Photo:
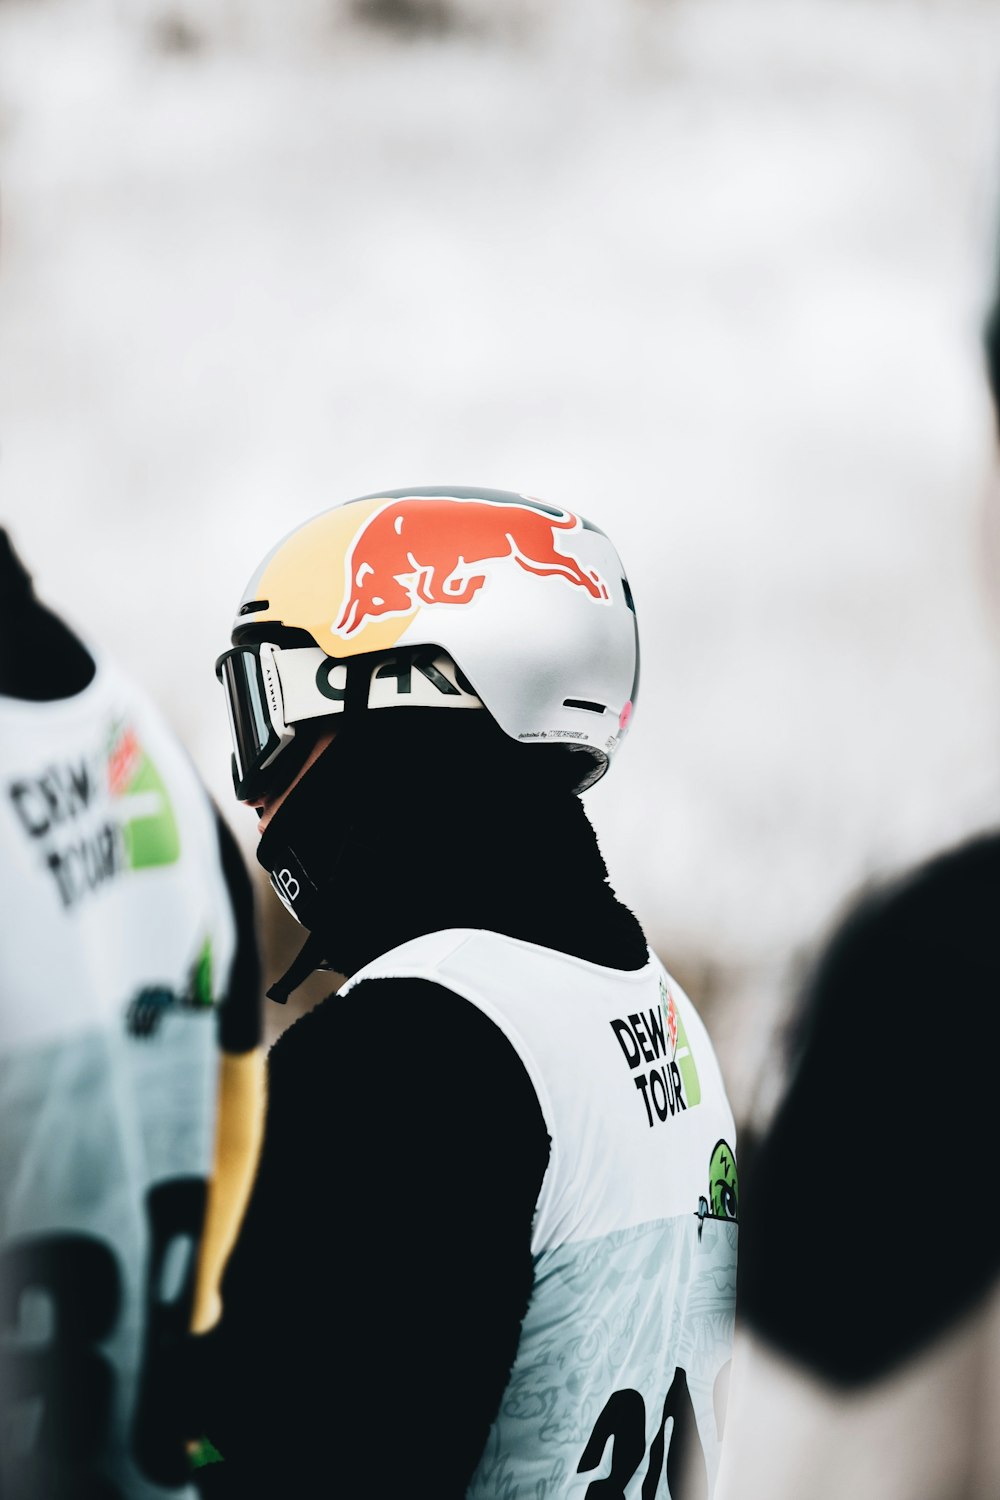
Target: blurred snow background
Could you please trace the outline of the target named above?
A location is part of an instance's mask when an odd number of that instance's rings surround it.
[[[226,719],[212,670],[246,579],[277,537],[326,505],[380,488],[449,481],[525,490],[588,515],[614,537],[631,576],[643,641],[642,682],[634,728],[613,773],[586,798],[617,889],[711,1019],[740,1114],[749,1113],[796,960],[858,881],[996,819],[1000,808],[1000,628],[990,611],[983,527],[995,451],[979,338],[992,281],[1000,175],[1000,7],[992,0],[283,0],[0,0],[0,511],[45,597],[143,676],[168,712],[253,860],[254,822],[231,802]]]

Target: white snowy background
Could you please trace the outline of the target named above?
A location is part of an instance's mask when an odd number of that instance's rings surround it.
[[[634,728],[611,775],[586,798],[617,889],[710,1016],[740,1115],[750,1112],[795,963],[859,881],[996,820],[1000,809],[1000,624],[991,610],[984,528],[996,456],[979,339],[992,281],[1000,183],[1000,4],[985,0],[388,0],[320,5],[314,0],[1,0],[0,16],[0,512],[44,596],[145,679],[164,706],[253,860],[254,822],[231,802],[226,718],[212,669],[248,575],[277,537],[326,505],[383,487],[451,481],[527,491],[590,516],[615,539],[631,577],[643,643],[642,680]]]
[[[858,883],[1000,819],[1000,471],[980,347],[1000,225],[1000,0],[0,0],[0,512],[45,598],[145,679],[166,710],[253,861],[254,823],[231,801],[227,723],[212,669],[246,580],[273,540],[326,505],[383,487],[451,481],[528,491],[593,517],[618,543],[637,599],[644,656],[635,725],[612,774],[586,797],[616,887],[709,1018],[740,1123],[762,1119],[780,1084],[778,1037],[799,964]],[[831,1493],[903,1497],[907,1435],[926,1430],[960,1469],[982,1379],[975,1349],[964,1366],[931,1364],[857,1443],[807,1384],[763,1380],[754,1440],[776,1450]],[[262,887],[269,964],[292,952],[291,922]],[[272,1038],[290,1016],[268,1006]]]

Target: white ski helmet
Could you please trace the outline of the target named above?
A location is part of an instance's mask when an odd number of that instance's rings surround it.
[[[574,790],[581,791],[602,776],[625,737],[636,702],[639,661],[638,633],[632,596],[620,558],[607,536],[589,521],[526,495],[489,489],[439,486],[385,491],[349,501],[318,514],[285,536],[261,562],[246,590],[232,630],[233,648],[219,656],[215,669],[226,690],[234,748],[233,775],[238,798],[251,801],[273,781],[280,757],[294,743],[296,723],[333,715],[407,706],[486,709],[508,737],[526,744],[567,749],[574,753]]]

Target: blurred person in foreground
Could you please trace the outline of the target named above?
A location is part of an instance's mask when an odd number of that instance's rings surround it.
[[[218,1312],[217,1281],[249,1186],[262,1119],[261,997],[252,890],[244,862],[183,749],[144,690],[38,599],[8,534],[0,529],[0,879],[5,928],[0,951],[0,1491],[6,1500],[150,1500],[196,1494],[190,1478],[200,1435],[187,1428],[177,1365],[191,1328],[208,1328]]]
[[[855,896],[822,947],[805,985],[791,1033],[786,1089],[745,1170],[733,1394],[720,1480],[720,1500],[960,1500],[996,1500],[1000,1492],[1000,1255],[993,1211],[993,1158],[1000,1032],[1000,829],[993,828]],[[1000,294],[986,327],[986,350],[1000,473]],[[990,504],[1000,509],[997,483]],[[989,519],[997,536],[1000,512]]]
[[[712,1044],[691,1001],[650,952],[637,919],[616,897],[580,797],[618,753],[635,704],[639,643],[631,594],[615,547],[591,522],[514,492],[445,487],[381,492],[333,508],[300,525],[265,557],[239,605],[231,649],[218,660],[233,729],[235,793],[259,818],[259,859],[279,895],[309,933],[300,961],[270,992],[279,1000],[316,965],[348,977],[340,989],[286,1029],[269,1053],[269,1111],[258,1179],[223,1282],[223,1320],[206,1344],[206,1429],[220,1453],[219,1494],[301,1495],[588,1496],[656,1491],[705,1497],[714,1485],[733,1324],[737,1235],[733,1118]]]

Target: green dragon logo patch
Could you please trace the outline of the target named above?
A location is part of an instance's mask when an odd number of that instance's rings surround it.
[[[697,1213],[700,1221],[699,1234],[705,1218],[737,1222],[739,1217],[739,1200],[738,1177],[735,1154],[728,1142],[721,1138],[713,1149],[709,1163],[709,1186],[707,1196],[700,1196]]]

